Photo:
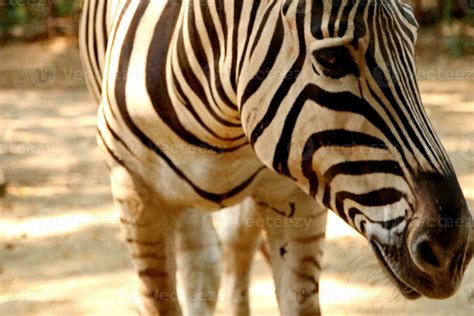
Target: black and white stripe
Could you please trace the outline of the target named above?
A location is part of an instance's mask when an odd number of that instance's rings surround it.
[[[99,114],[99,141],[110,160],[110,166],[119,166],[141,181],[172,210],[194,206],[205,209],[216,209],[234,204],[249,195],[270,209],[292,200],[292,192],[298,187],[315,199],[317,207],[330,208],[362,234],[384,246],[402,249],[403,237],[411,220],[426,201],[437,201],[440,210],[463,199],[450,162],[424,111],[417,86],[414,50],[418,26],[409,7],[396,0],[351,0],[183,1],[119,1],[116,12],[110,14],[110,0],[85,1],[81,41],[86,70],[92,73],[90,84],[95,95],[100,96],[103,87],[102,105]],[[436,192],[422,192],[419,183],[428,178],[453,184],[443,205],[437,200]],[[288,196],[277,193],[275,186],[288,186]],[[294,202],[292,214],[298,214],[298,203]],[[301,232],[303,240],[314,240]]]

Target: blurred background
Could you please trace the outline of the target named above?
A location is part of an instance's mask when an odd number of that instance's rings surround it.
[[[95,122],[96,106],[87,93],[78,53],[77,38],[80,1],[68,0],[0,0],[0,315],[135,315],[136,291],[135,275],[120,233],[117,215],[114,211],[111,199],[107,171],[95,143]],[[432,121],[451,157],[470,208],[474,211],[474,0],[418,0],[411,2],[421,26],[417,48],[418,77],[423,100]],[[444,301],[419,300],[414,302],[405,301],[383,276],[365,241],[334,216],[330,216],[321,287],[322,312],[327,315],[445,315],[474,315],[474,263],[470,266],[459,292],[453,297]],[[253,271],[251,295],[253,315],[278,315],[270,270],[258,253]],[[218,315],[227,315],[224,295],[220,295]]]

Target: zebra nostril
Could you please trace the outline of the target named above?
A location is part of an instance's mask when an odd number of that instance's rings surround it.
[[[434,267],[440,267],[440,263],[436,255],[431,246],[429,241],[423,241],[418,245],[418,249],[417,250],[421,260],[425,263],[426,263]]]

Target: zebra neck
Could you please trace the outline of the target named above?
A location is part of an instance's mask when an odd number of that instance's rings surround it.
[[[230,121],[239,120],[238,103],[238,90],[243,88],[240,78],[249,52],[254,46],[251,40],[258,40],[256,33],[262,33],[258,23],[265,24],[269,14],[279,10],[271,10],[278,7],[277,1],[236,1],[214,0],[209,1],[197,0],[192,0],[183,3],[174,39],[174,48],[171,52],[172,56],[172,63],[178,66],[193,88],[197,92],[205,94],[208,103],[214,103]],[[202,84],[202,89],[194,87]]]
[[[248,27],[250,18],[248,12],[252,7],[253,1],[202,1],[192,0],[183,2],[178,6],[170,3],[164,8],[163,17],[167,17],[167,10],[180,9],[167,54],[166,73],[167,89],[174,108],[177,112],[187,115],[187,121],[182,120],[183,126],[186,130],[191,131],[200,139],[217,148],[239,148],[248,142],[242,130],[237,98],[238,82],[238,71],[242,66],[244,53],[242,42],[247,33],[251,33]]]

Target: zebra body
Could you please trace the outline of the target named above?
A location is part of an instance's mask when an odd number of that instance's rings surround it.
[[[241,224],[247,221],[255,221],[255,206],[250,200],[239,205],[228,208],[212,219],[207,212],[203,213],[198,210],[189,210],[181,217],[187,219],[180,222],[178,232],[178,260],[185,290],[191,295],[196,295],[197,290],[210,286],[213,291],[207,291],[209,296],[214,303],[217,298],[216,294],[219,286],[220,270],[224,270],[226,291],[231,309],[235,315],[244,315],[249,313],[248,293],[249,283],[250,265],[257,246],[260,242],[261,227],[257,226],[247,227]],[[80,41],[81,55],[84,69],[88,75],[87,82],[90,91],[99,104],[102,97],[102,88],[101,84],[105,65],[105,52],[112,27],[112,22],[116,13],[120,12],[125,2],[106,0],[84,1],[81,23]],[[196,299],[189,299],[186,305],[187,315],[205,315],[213,310],[213,305],[207,306]],[[206,270],[201,278],[192,277],[202,270],[202,265],[206,265]],[[215,231],[211,220],[217,221],[221,229]],[[197,245],[191,239],[200,239],[202,243]],[[218,265],[223,251],[223,266]],[[199,247],[199,251],[186,249]],[[266,250],[262,248],[263,254],[268,257]],[[195,252],[201,252],[197,258]],[[123,223],[128,222],[122,217]]]
[[[121,123],[126,126],[118,126],[116,131],[128,133],[121,138],[133,137],[137,146],[130,150],[137,150],[139,159],[134,159],[136,164],[130,168],[147,179],[150,171],[141,161],[147,161],[156,166],[156,177],[150,185],[161,187],[180,187],[181,190],[166,190],[167,199],[172,200],[174,205],[187,206],[193,205],[208,209],[218,209],[225,205],[230,206],[255,192],[259,182],[272,183],[280,183],[281,188],[286,188],[288,181],[275,175],[268,169],[263,169],[262,163],[255,155],[245,136],[239,121],[238,109],[234,105],[226,104],[221,100],[220,104],[204,104],[188,86],[192,83],[185,81],[191,74],[169,68],[172,64],[176,66],[179,53],[185,50],[189,51],[191,43],[189,37],[184,43],[179,40],[179,35],[172,36],[174,28],[168,25],[162,26],[158,23],[177,23],[184,13],[180,15],[180,6],[172,2],[155,1],[147,5],[143,2],[130,3],[115,34],[126,34],[120,27],[128,29],[138,8],[154,14],[155,20],[137,31],[134,41],[144,43],[143,47],[157,47],[152,42],[170,41],[170,48],[161,45],[162,50],[156,53],[157,58],[149,63],[145,57],[154,53],[145,51],[129,55],[128,69],[122,69],[114,61],[123,60],[122,51],[111,50],[110,62],[115,69],[109,69],[108,74],[117,73],[124,80],[109,80],[107,95],[116,98],[114,104],[137,109],[138,117],[127,111],[126,119],[115,123]],[[208,90],[209,99],[235,99],[235,96],[227,95],[224,81],[221,87],[201,87]],[[228,71],[231,61],[228,57],[226,63],[218,67],[209,62],[209,78],[215,83],[215,78]],[[162,10],[168,15],[176,15],[171,19],[167,19],[156,13]],[[99,130],[108,132],[104,121],[99,123]],[[148,91],[151,86],[157,87],[162,94]],[[131,105],[125,95],[137,100],[137,104]],[[192,163],[182,157],[187,152],[192,159]],[[144,76],[142,75],[148,69],[155,69]],[[120,38],[115,38],[119,45],[123,45]],[[193,66],[189,65],[187,71],[191,72]],[[130,131],[136,127],[137,135]],[[213,113],[207,110],[206,106],[213,109]],[[123,93],[118,99],[116,93]],[[183,34],[184,30],[174,34]],[[100,119],[108,115],[99,115]],[[168,94],[169,100],[163,97]],[[188,87],[188,91],[180,91]],[[123,86],[117,87],[117,82]]]
[[[253,216],[266,219],[287,218],[294,221],[283,227],[267,223],[265,227],[269,238],[278,301],[282,315],[314,315],[320,312],[317,295],[327,207],[331,209],[369,240],[382,265],[406,297],[415,298],[421,295],[438,298],[450,296],[456,288],[470,254],[470,227],[429,227],[425,224],[443,214],[467,220],[470,216],[450,163],[423,110],[415,78],[414,49],[417,26],[409,7],[397,1],[318,1],[314,0],[240,1],[143,1],[120,1],[120,8],[114,15],[103,71],[102,96],[98,122],[98,140],[108,159],[114,197],[123,214],[128,242],[144,288],[144,310],[151,314],[175,315],[181,313],[178,301],[165,299],[159,294],[175,292],[173,239],[181,214],[189,209],[212,211],[241,202],[251,196],[258,211]],[[441,234],[453,240],[446,251],[441,252]],[[310,224],[304,229],[295,225],[297,219],[306,219]]]

